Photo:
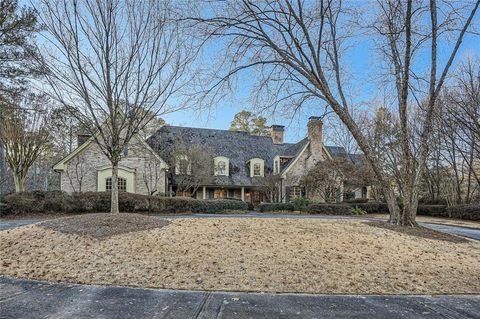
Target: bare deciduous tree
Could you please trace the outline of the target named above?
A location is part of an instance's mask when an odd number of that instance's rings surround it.
[[[470,5],[446,5],[439,10],[435,0],[425,6],[423,2],[379,1],[375,13],[377,18],[373,28],[381,43],[379,47],[384,54],[386,65],[393,66],[392,73],[398,108],[402,157],[401,170],[404,202],[403,209],[397,204],[395,190],[384,170],[383,163],[351,114],[352,109],[346,89],[348,78],[344,56],[346,47],[354,45],[349,39],[354,31],[348,24],[355,8],[339,1],[323,0],[312,2],[286,0],[278,1],[226,1],[210,10],[203,10],[191,20],[203,27],[205,33],[211,38],[219,37],[226,41],[225,59],[231,66],[227,72],[223,72],[204,93],[215,95],[216,91],[229,84],[229,79],[242,70],[254,68],[258,71],[259,79],[257,87],[258,95],[266,95],[266,105],[283,105],[296,110],[311,99],[326,102],[352,134],[373,170],[386,200],[390,211],[390,223],[400,225],[416,225],[415,219],[418,202],[418,188],[425,162],[429,152],[428,139],[432,130],[432,115],[436,105],[436,100],[455,57],[480,3],[476,1]],[[425,114],[418,143],[418,150],[413,154],[409,125],[412,83],[410,75],[415,72],[413,60],[420,55],[419,50],[427,51],[432,56],[427,65],[429,76],[422,80],[428,83],[426,93],[420,98],[424,103]],[[437,60],[440,37],[447,35],[455,40],[453,47],[447,55],[447,61],[441,70]]]
[[[266,199],[266,202],[281,202],[282,200],[280,192],[281,184],[282,180],[280,174],[267,173],[259,182],[261,183],[260,188]]]
[[[158,190],[159,183],[163,182],[165,181],[161,180],[163,175],[161,174],[162,170],[161,164],[155,159],[148,158],[144,158],[144,166],[142,176],[143,174],[143,180],[147,189],[147,190],[150,195],[154,195]]]
[[[32,94],[17,96],[11,100],[0,104],[0,141],[5,151],[5,159],[12,174],[14,179],[16,193],[25,191],[25,184],[28,173],[32,166],[46,148],[49,137],[47,128],[48,118],[48,99],[44,96]],[[12,101],[18,101],[15,105]]]
[[[214,164],[213,159],[204,148],[200,146],[184,147],[180,141],[176,145],[172,155],[174,170],[174,181],[177,188],[176,191],[177,195],[194,194],[200,186],[210,184],[214,179]]]
[[[82,192],[82,188],[84,179],[88,172],[87,164],[87,160],[83,154],[80,154],[69,162],[68,168],[65,173],[74,192]]]
[[[112,190],[111,213],[118,213],[118,166],[124,148],[129,142],[153,117],[172,112],[181,108],[170,98],[184,87],[188,67],[194,56],[193,41],[186,41],[179,22],[174,13],[172,1],[136,1],[108,0],[104,1],[86,0],[71,1],[63,0],[42,0],[39,5],[40,19],[47,33],[45,39],[52,49],[45,48],[43,61],[48,72],[48,80],[54,96],[64,105],[74,107],[77,112],[73,113],[84,127],[88,128],[105,156],[110,160],[112,167]]]

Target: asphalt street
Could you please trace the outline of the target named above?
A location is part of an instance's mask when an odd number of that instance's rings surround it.
[[[369,318],[479,318],[480,308],[480,296],[415,296],[393,295],[380,296],[370,295],[318,295],[222,292],[186,291],[84,285],[62,284],[0,277],[0,318],[80,318],[166,318],[185,319],[192,318],[201,319],[222,318],[235,319],[258,318],[266,319],[351,318],[360,319]]]

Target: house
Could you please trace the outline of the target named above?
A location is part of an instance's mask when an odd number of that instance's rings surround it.
[[[175,149],[180,140],[183,148],[200,147],[206,150],[214,163],[213,177],[208,184],[199,186],[193,196],[200,199],[225,198],[235,198],[256,204],[264,200],[264,184],[267,176],[277,176],[279,181],[274,200],[287,202],[294,197],[305,195],[300,183],[302,178],[316,164],[336,156],[349,156],[343,148],[327,146],[323,143],[323,125],[320,117],[309,117],[307,137],[296,143],[284,143],[284,126],[274,125],[270,128],[270,136],[256,136],[245,132],[173,126],[163,126],[145,141],[136,135],[125,150],[119,165],[119,187],[121,191],[143,194],[170,194],[176,190],[179,170],[175,168]],[[54,166],[54,170],[61,174],[61,189],[66,192],[85,191],[108,191],[111,187],[111,168],[108,160],[102,153],[92,137],[80,136],[78,148]],[[359,192],[355,197],[367,196],[366,192]]]

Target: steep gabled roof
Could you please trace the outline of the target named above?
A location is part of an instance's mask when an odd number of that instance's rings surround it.
[[[361,165],[365,164],[365,158],[363,154],[359,154],[347,153],[344,147],[332,146],[325,146],[325,147],[332,156],[333,157],[337,157],[346,159],[350,161],[355,165]]]
[[[230,164],[230,176],[217,176],[213,184],[216,185],[223,185],[254,186],[260,184],[257,178],[251,178],[247,162],[253,158],[262,158],[265,162],[265,173],[269,173],[273,171],[273,159],[276,155],[285,156],[296,156],[297,154],[305,144],[307,140],[305,139],[297,143],[274,144],[272,140],[269,136],[255,136],[245,132],[174,126],[163,126],[146,141],[168,164],[172,165],[173,161],[172,155],[177,146],[184,148],[198,146],[202,146],[211,157],[222,156],[229,158]]]

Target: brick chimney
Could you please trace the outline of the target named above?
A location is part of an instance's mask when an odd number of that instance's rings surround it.
[[[86,134],[78,134],[77,137],[77,147],[79,147],[85,143],[91,136],[92,135]]]
[[[323,153],[323,123],[320,117],[314,116],[310,116],[307,127],[308,129],[308,139],[310,143],[310,147],[312,155],[314,155],[315,158]]]
[[[270,128],[270,135],[272,139],[274,144],[283,144],[284,142],[284,130],[285,130],[284,126],[280,125],[272,125]]]

